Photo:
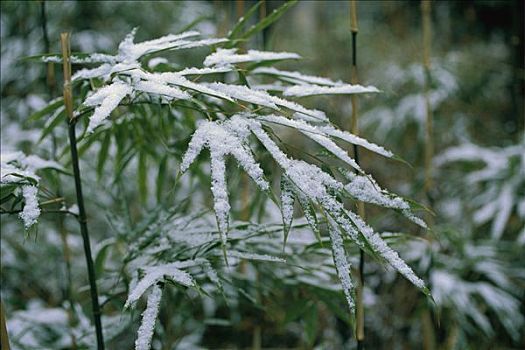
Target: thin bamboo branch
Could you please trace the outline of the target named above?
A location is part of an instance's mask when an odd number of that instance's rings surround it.
[[[365,279],[364,274],[365,260],[364,251],[360,249],[359,272],[359,282],[357,287],[356,304],[356,336],[358,349],[363,349],[365,336],[364,313],[364,309],[363,296]],[[351,80],[352,84],[358,84],[357,63],[357,36],[358,32],[357,9],[357,5],[355,0],[350,0],[350,27],[352,38],[352,65]],[[353,94],[351,97],[352,115],[351,122],[351,132],[356,135],[359,135],[358,110],[358,104],[357,95]],[[365,211],[365,207],[363,202],[357,202],[358,214],[364,219],[366,214]],[[360,165],[359,153],[359,149],[357,145],[354,145],[354,155],[356,163]]]
[[[71,53],[70,42],[70,33],[62,33],[60,38],[61,42],[63,60],[64,80],[64,100],[66,112],[69,119],[69,138],[77,199],[77,203],[79,210],[78,221],[80,226],[88,272],[93,313],[98,350],[104,350],[104,345],[101,318],[101,314],[98,297],[95,272],[91,250],[83,195],[82,191],[78,152],[76,142],[75,127],[76,123],[73,114],[73,103],[71,81],[71,66],[70,57]]]

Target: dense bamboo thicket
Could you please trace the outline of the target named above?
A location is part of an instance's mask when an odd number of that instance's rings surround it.
[[[0,333],[2,349],[495,349],[525,348],[525,263],[524,6],[522,1],[236,1],[75,1],[1,2],[1,91],[1,284]]]

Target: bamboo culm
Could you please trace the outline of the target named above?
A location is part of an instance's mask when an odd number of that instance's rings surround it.
[[[76,124],[76,120],[73,115],[73,103],[71,86],[70,37],[70,33],[61,33],[61,43],[63,60],[64,76],[64,100],[66,112],[68,119],[69,139],[71,154],[76,193],[78,209],[78,220],[83,241],[83,245],[87,266],[90,290],[97,345],[97,350],[104,350],[104,346],[100,307],[98,299],[98,295],[95,272],[91,250],[90,241],[87,224],[87,219],[82,191],[80,170],[75,128]]]
[[[364,275],[365,259],[364,252],[361,248],[360,252],[359,267],[358,271],[359,275],[359,283],[357,287],[356,304],[356,332],[357,346],[358,350],[362,350],[364,347],[365,332],[364,319],[364,312],[363,295],[365,279]],[[352,84],[358,84],[357,65],[357,36],[358,32],[357,11],[356,0],[350,0],[350,23],[352,50],[352,65],[351,80]],[[356,135],[359,135],[358,118],[358,108],[357,97],[354,93],[351,97],[352,112],[351,127],[351,132]],[[365,209],[363,201],[357,203],[359,215],[364,219],[365,217]],[[359,152],[359,147],[355,144],[353,148],[356,163],[360,165]]]

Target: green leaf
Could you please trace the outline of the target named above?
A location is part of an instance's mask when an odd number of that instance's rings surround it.
[[[248,29],[239,39],[246,40],[255,34],[261,31],[276,21],[290,8],[297,3],[297,0],[292,0],[285,3],[280,7],[276,9],[269,15],[259,22]]]
[[[167,166],[167,155],[164,155],[160,162],[157,177],[156,185],[157,185],[156,189],[156,193],[157,201],[161,202],[165,182]]]
[[[261,1],[259,1],[253,6],[241,17],[239,19],[228,35],[228,38],[231,40],[235,39],[240,33],[249,18],[251,18],[260,6],[261,5]],[[228,48],[230,48],[234,45],[228,45]]]
[[[42,134],[38,142],[40,142],[48,136],[55,128],[60,123],[65,121],[65,112],[63,108],[62,109],[62,110],[54,116],[52,118],[48,119],[43,129]]]
[[[147,199],[148,190],[147,185],[147,163],[146,152],[142,151],[140,153],[139,151],[138,162],[138,173],[137,177],[138,177],[139,192],[142,203],[145,203]]]
[[[309,348],[313,346],[317,337],[318,331],[318,308],[316,303],[312,303],[305,314],[304,321],[304,328],[307,344],[308,342]]]
[[[57,99],[53,102],[52,102],[42,109],[38,111],[37,111],[30,116],[27,121],[28,123],[38,121],[38,120],[54,111],[60,107],[64,105],[63,98],[61,97]]]
[[[97,253],[94,263],[95,267],[95,271],[97,276],[101,276],[103,274],[104,270],[104,265],[109,252],[109,248],[114,244],[116,243],[116,240],[112,239],[108,239],[102,242],[101,241],[102,246]]]
[[[97,168],[97,175],[100,180],[101,176],[104,168],[104,166],[108,157],[110,142],[111,144],[111,133],[107,132],[104,138],[101,143],[101,147],[98,155]]]

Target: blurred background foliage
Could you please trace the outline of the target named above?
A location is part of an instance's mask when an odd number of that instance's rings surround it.
[[[525,242],[524,21],[523,1],[432,1],[431,85],[429,93],[434,120],[434,182],[429,203],[423,189],[424,138],[425,118],[420,1],[359,1],[358,65],[360,82],[381,88],[380,95],[359,97],[360,129],[364,137],[393,151],[413,166],[387,161],[378,162],[365,152],[362,157],[363,169],[375,174],[380,184],[432,206],[432,232],[425,233],[373,207],[367,208],[368,219],[378,231],[385,231],[401,254],[430,285],[437,305],[429,305],[424,297],[395,273],[370,262],[366,267],[366,347],[372,349],[517,349],[525,347],[525,255],[523,251]],[[193,28],[208,36],[224,36],[254,1],[48,1],[2,1],[1,6],[1,150],[19,149],[51,159],[55,158],[66,130],[54,129],[52,138],[40,139],[44,125],[28,121],[29,116],[61,93],[61,68],[56,66],[54,79],[48,80],[47,65],[21,59],[27,56],[59,51],[58,33],[71,30],[73,52],[114,52],[119,41],[137,25],[139,41]],[[216,293],[205,295],[173,289],[165,300],[155,349],[284,348],[355,349],[355,340],[338,285],[328,283],[335,270],[325,267],[326,275],[314,274],[300,281],[294,267],[281,267],[259,262],[240,266],[225,288],[226,298]],[[26,234],[18,219],[2,215],[2,297],[14,349],[66,349],[90,346],[89,297],[81,246],[73,221],[48,215],[38,228]],[[111,348],[131,348],[139,314],[121,312],[126,289],[121,282],[125,259],[152,212],[169,213],[173,203],[191,195],[191,201],[209,207],[209,179],[196,173],[184,193],[174,193],[175,172],[167,175],[160,190],[161,206],[154,206],[154,182],[145,201],[135,182],[137,168],[129,168],[113,183],[95,155],[84,157],[83,164],[90,226],[94,239],[102,294]],[[300,1],[272,26],[243,45],[248,48],[295,52],[304,57],[300,62],[282,63],[280,67],[350,82],[351,50],[348,1]],[[342,129],[350,129],[351,104],[348,96],[334,97],[313,97],[305,100],[305,106],[324,110]],[[327,264],[325,251],[304,246],[308,232],[299,224],[289,236],[297,239],[298,264]],[[49,177],[50,198],[61,193],[72,204],[72,183]],[[179,53],[173,59],[182,66],[198,64],[209,51],[202,49]],[[173,141],[187,144],[189,127],[173,125],[169,131],[181,136]],[[262,6],[268,14],[284,2],[267,0]],[[281,220],[271,207],[262,217],[264,222]],[[180,213],[193,213],[196,207],[181,202]],[[299,149],[308,146],[304,138],[296,138],[292,147]],[[232,189],[242,181],[237,170],[233,169]],[[264,235],[268,241],[261,252],[282,238]],[[163,159],[150,160],[151,171],[155,174]],[[183,243],[178,242],[174,255],[185,254]],[[166,120],[176,111],[156,111]],[[240,202],[241,193],[232,190],[232,201]],[[243,216],[237,204],[237,220]],[[254,205],[250,217],[257,220]],[[124,136],[126,128],[115,128]],[[356,250],[350,259],[358,260]],[[126,204],[114,199],[127,198]]]

